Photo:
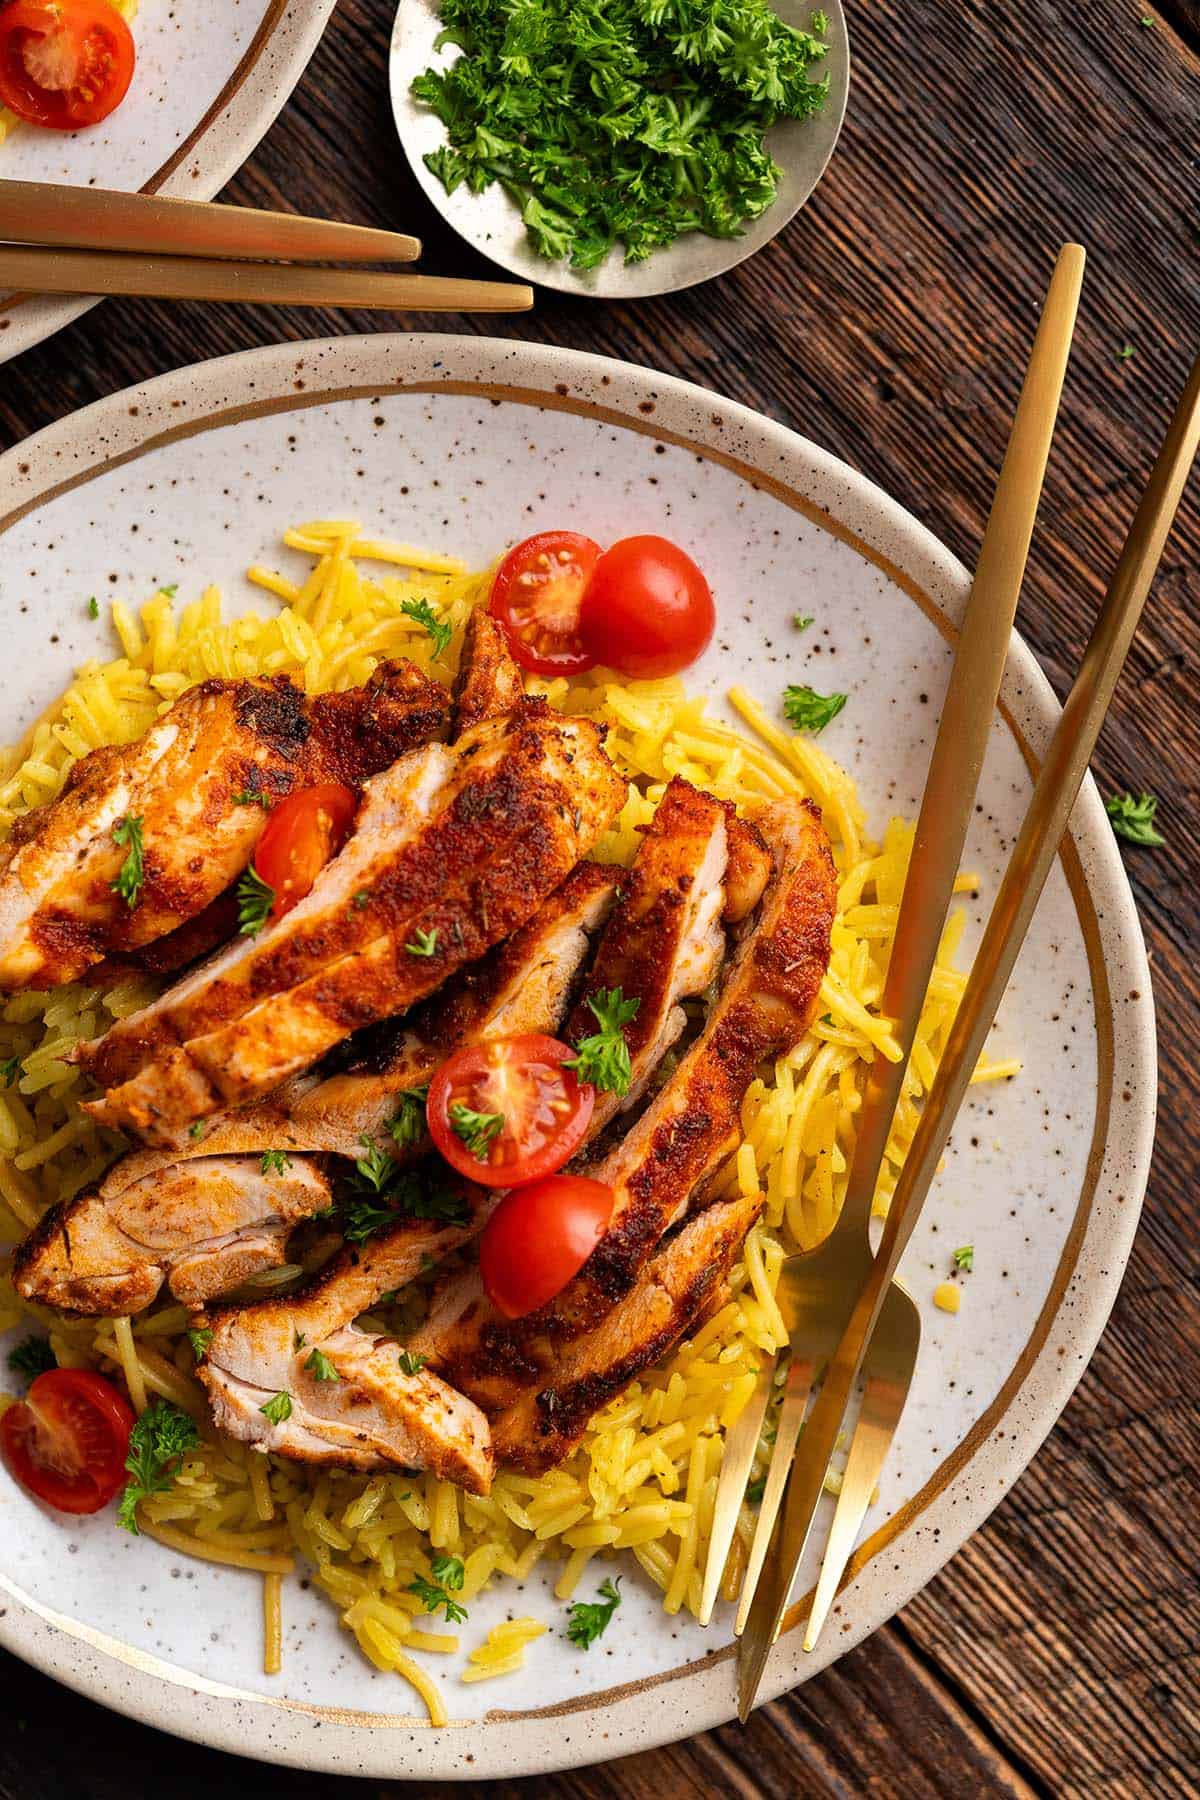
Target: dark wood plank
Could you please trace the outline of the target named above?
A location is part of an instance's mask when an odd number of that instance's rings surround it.
[[[1195,205],[1200,79],[1199,0],[1030,0],[1022,7],[879,0],[852,9],[856,78],[842,146],[814,203],[775,245],[716,285],[631,308],[542,295],[531,318],[460,325],[626,357],[708,384],[795,426],[870,474],[970,561],[977,544],[1038,303],[1057,243],[1076,235],[1091,255],[1081,324],[1020,621],[1058,690],[1067,686],[1162,424],[1200,342],[1200,254]],[[1125,1284],[1098,1354],[1043,1452],[987,1526],[896,1622],[819,1678],[737,1728],[568,1777],[538,1779],[538,1796],[904,1796],[1162,1796],[1195,1792],[1200,1761],[1197,1666],[1197,1239],[1195,1073],[1200,1057],[1196,929],[1196,670],[1200,647],[1200,482],[1191,491],[1096,761],[1101,788],[1154,786],[1169,847],[1128,856],[1155,972],[1162,1057],[1161,1127],[1149,1201]],[[343,0],[300,89],[226,198],[414,229],[425,238],[427,268],[481,276],[489,267],[460,246],[424,202],[394,143],[383,78],[392,7],[372,0]],[[169,367],[258,343],[387,325],[376,317],[112,303],[0,373],[0,439],[8,443],[87,400]],[[0,1734],[0,1795],[127,1796],[132,1768],[165,1771],[182,1800],[224,1783],[252,1783],[265,1800],[359,1790],[169,1746],[8,1661],[9,1717],[27,1728]],[[492,1785],[498,1795],[533,1795],[531,1781]],[[459,322],[408,318],[401,325],[442,330]]]

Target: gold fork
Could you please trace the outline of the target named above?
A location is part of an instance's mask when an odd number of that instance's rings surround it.
[[[788,1483],[782,1526],[753,1602],[739,1654],[739,1715],[747,1718],[772,1645],[779,1632],[839,1428],[900,1259],[911,1235],[1063,837],[1200,444],[1200,363],[1196,361],[1131,525],[1078,675],[1061,714],[1007,866],[943,1054],[892,1197],[879,1248],[860,1291],[851,1297],[844,1329],[828,1361],[821,1390],[806,1423],[805,1441]]]
[[[1051,441],[1077,311],[1084,261],[1082,248],[1068,244],[1060,252],[1038,330],[981,549],[928,772],[881,1005],[901,1048],[898,1061],[877,1055],[864,1094],[845,1199],[835,1230],[820,1247],[785,1260],[775,1294],[789,1337],[789,1357],[771,1455],[734,1628],[740,1637],[748,1619],[816,1374],[842,1336],[851,1301],[872,1266],[869,1227],[877,1179],[960,862],[1001,679]],[[830,1543],[809,1629],[814,1641],[853,1544],[907,1397],[920,1344],[920,1312],[901,1284],[889,1286],[865,1375],[862,1409],[843,1477]],[[699,1619],[708,1623],[727,1558],[775,1377],[776,1361],[770,1361],[727,1440],[719,1481]]]

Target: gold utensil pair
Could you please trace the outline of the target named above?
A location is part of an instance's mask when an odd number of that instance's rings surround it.
[[[739,1714],[747,1719],[783,1617],[848,1405],[861,1376],[866,1383],[804,1641],[811,1650],[828,1613],[902,1413],[919,1350],[919,1314],[895,1276],[1058,849],[1200,443],[1200,361],[1194,368],[1135,516],[1079,673],[1042,766],[939,1067],[893,1195],[878,1252],[871,1257],[866,1230],[882,1157],[953,885],[999,685],[1059,401],[1082,279],[1083,251],[1068,244],[1059,259],[1028,369],[964,621],[922,806],[882,1005],[905,1054],[895,1065],[878,1058],[868,1079],[842,1216],[827,1244],[784,1263],[776,1296],[791,1338],[773,1449],[735,1625],[739,1644]],[[764,1369],[749,1405],[729,1436],[718,1489],[701,1618],[710,1616],[775,1377],[774,1366]],[[824,1382],[806,1419],[811,1383],[824,1364]]]
[[[533,306],[533,289],[519,284],[371,271],[300,267],[305,262],[413,262],[422,252],[419,240],[404,234],[291,215],[145,195],[18,181],[0,181],[0,288],[63,294],[113,295],[410,310],[498,312],[526,310]]]

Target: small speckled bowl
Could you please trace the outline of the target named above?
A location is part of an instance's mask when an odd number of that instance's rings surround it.
[[[129,94],[109,119],[87,130],[67,134],[22,126],[0,146],[0,178],[61,183],[207,200],[224,186],[266,132],[297,83],[322,34],[335,0],[215,0],[203,10],[171,0],[142,0],[132,24],[138,59]],[[96,304],[96,300],[0,294],[0,363],[37,344]]]
[[[892,812],[914,812],[967,585],[966,573],[921,526],[856,473],[777,424],[694,387],[596,356],[476,338],[382,336],[267,348],[177,372],[80,412],[0,458],[0,588],[9,675],[0,692],[0,742],[14,738],[87,656],[115,654],[106,623],[88,619],[89,593],[139,599],[174,581],[184,602],[215,580],[232,611],[265,604],[241,573],[251,561],[307,569],[278,545],[284,526],[312,516],[361,518],[367,533],[428,542],[480,562],[535,529],[569,524],[599,539],[660,530],[687,544],[711,578],[719,610],[716,640],[689,680],[718,704],[732,680],[744,682],[773,709],[787,680],[847,690],[851,699],[820,741],[855,774],[876,833]],[[996,1025],[992,1052],[1024,1059],[1019,1079],[973,1091],[903,1268],[923,1315],[923,1348],[911,1398],[846,1588],[816,1653],[806,1657],[794,1628],[777,1645],[762,1692],[767,1698],[815,1673],[907,1602],[990,1512],[1033,1455],[1082,1373],[1113,1302],[1136,1224],[1149,1159],[1154,1109],[1153,1012],[1141,936],[1113,837],[1089,780]],[[457,1683],[458,1658],[439,1661],[454,1723],[437,1733],[416,1719],[407,1687],[370,1669],[317,1593],[288,1588],[283,1674],[261,1674],[257,1585],[242,1573],[188,1562],[115,1530],[108,1516],[64,1524],[0,1479],[0,1643],[79,1689],[162,1728],[224,1748],[312,1768],[397,1778],[500,1777],[592,1762],[706,1729],[734,1715],[734,1665],[727,1607],[704,1632],[683,1615],[667,1618],[636,1566],[626,1569],[620,1622],[586,1655],[568,1644],[550,1572],[474,1603],[465,1650],[512,1609],[554,1622],[521,1671],[483,1690]],[[996,883],[1059,708],[1027,648],[1014,639],[966,857],[982,888],[968,907],[968,951]],[[976,1247],[957,1317],[931,1306],[957,1245]],[[790,622],[798,609],[815,620],[801,636]]]

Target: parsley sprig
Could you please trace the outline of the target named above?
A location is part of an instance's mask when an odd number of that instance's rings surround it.
[[[126,816],[115,823],[112,830],[112,838],[117,847],[126,847],[126,854],[116,878],[110,883],[111,889],[121,897],[132,912],[139,904],[145,880],[144,862],[143,817]]]
[[[413,1376],[419,1373],[425,1366],[427,1359],[421,1353],[413,1353],[403,1347],[398,1354],[398,1361],[402,1373],[409,1376]],[[461,1582],[457,1585],[461,1586]]]
[[[304,1370],[313,1376],[314,1380],[322,1382],[332,1382],[341,1380],[339,1372],[329,1357],[318,1348],[314,1348],[304,1363]]]
[[[1114,834],[1133,844],[1145,847],[1162,847],[1166,840],[1157,829],[1155,821],[1158,798],[1146,792],[1136,797],[1129,792],[1122,795],[1113,795],[1106,803],[1106,809]]]
[[[275,900],[275,889],[262,878],[251,864],[239,880],[236,890],[239,934],[256,936],[266,924]]]
[[[774,201],[779,171],[764,143],[765,134],[780,117],[804,118],[821,110],[829,84],[810,77],[826,50],[815,35],[787,27],[763,0],[526,0],[441,0],[439,49],[451,43],[464,52],[450,67],[429,69],[413,82],[412,94],[440,118],[449,140],[424,159],[449,193],[464,184],[476,194],[498,181],[515,201],[538,254],[594,268],[619,241],[627,262],[638,262],[684,233],[699,230],[720,238],[735,237]]]
[[[640,1006],[640,998],[625,999],[621,986],[608,990],[600,990],[586,1002],[600,1028],[597,1033],[580,1040],[575,1057],[563,1066],[573,1070],[580,1083],[591,1083],[595,1088],[623,1095],[628,1089],[632,1076],[630,1053],[622,1028],[637,1016]]]
[[[387,1128],[398,1148],[402,1150],[410,1148],[421,1140],[426,1128],[426,1104],[429,1092],[429,1085],[425,1084],[400,1093],[397,1113],[389,1123]]]
[[[436,659],[443,655],[453,636],[453,628],[451,624],[441,619],[427,599],[408,599],[401,604],[401,612],[419,624],[433,641],[433,654]]]
[[[268,1149],[261,1154],[261,1172],[265,1175],[272,1173],[284,1175],[291,1166],[291,1157],[287,1152],[281,1149]]]
[[[444,1609],[445,1617],[448,1623],[464,1622],[468,1617],[467,1609],[454,1600],[446,1586],[418,1574],[408,1585],[406,1591],[412,1592],[420,1599],[426,1613],[435,1613],[439,1607]],[[436,1561],[433,1566],[436,1572],[437,1565]],[[439,1558],[438,1562],[448,1560]]]
[[[616,1582],[607,1577],[599,1589],[599,1598],[593,1602],[576,1602],[571,1606],[567,1634],[571,1641],[582,1649],[586,1649],[604,1633],[622,1598],[619,1588],[619,1577]]]
[[[167,1491],[171,1487],[176,1469],[183,1456],[200,1442],[196,1425],[189,1415],[166,1399],[157,1399],[147,1407],[132,1428],[125,1467],[130,1476],[118,1508],[117,1523],[133,1535],[139,1535],[137,1508],[142,1500],[153,1494]]]
[[[487,1113],[474,1110],[463,1101],[454,1101],[448,1107],[448,1117],[452,1129],[464,1144],[470,1154],[480,1161],[486,1161],[488,1148],[504,1129],[504,1115],[500,1113]]]
[[[783,707],[786,718],[795,729],[817,735],[840,713],[848,698],[846,693],[820,694],[809,685],[789,685],[785,691]]]

